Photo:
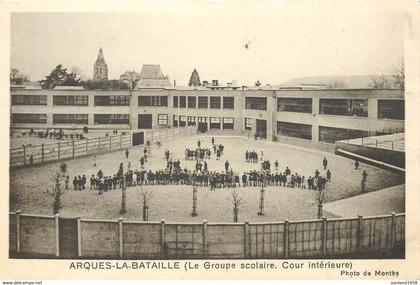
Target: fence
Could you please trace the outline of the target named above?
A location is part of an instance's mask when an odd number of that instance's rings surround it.
[[[404,152],[405,150],[405,144],[404,137],[396,140],[395,139],[391,139],[387,140],[386,137],[361,137],[363,138],[350,139],[342,141],[337,141],[340,142],[346,142],[349,144],[364,146],[383,149],[395,151]]]
[[[184,259],[202,258],[206,259],[243,258],[306,258],[341,257],[345,255],[360,256],[368,252],[384,252],[403,248],[405,244],[405,214],[392,214],[380,216],[337,219],[325,219],[302,221],[288,221],[272,223],[206,223],[167,223],[163,220],[159,222],[143,222],[116,220],[98,220],[74,218],[63,218],[59,216],[26,215],[17,211],[9,213],[9,251],[12,256],[64,258]]]
[[[131,134],[122,134],[120,135],[92,138],[80,140],[58,141],[50,144],[30,145],[10,149],[10,167],[17,167],[61,160],[62,159],[71,159],[88,155],[98,154],[121,150],[132,146],[132,141]],[[152,130],[144,132],[144,141],[149,141],[153,142],[158,141],[163,141],[181,135],[194,134],[197,128],[189,127],[185,127],[183,128],[179,128]]]

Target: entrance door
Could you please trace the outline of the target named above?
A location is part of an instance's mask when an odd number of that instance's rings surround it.
[[[267,121],[265,120],[256,119],[256,132],[259,137],[263,139],[266,139],[267,137]]]
[[[198,117],[198,131],[202,133],[203,133],[207,132],[208,128],[208,118],[206,117]]]
[[[132,138],[132,146],[141,145],[145,144],[144,143],[144,132],[141,132],[137,133],[133,133]]]
[[[78,238],[77,223],[77,219],[71,218],[65,218],[59,217],[59,252],[61,258],[73,258],[78,256]]]
[[[138,128],[141,129],[151,129],[152,127],[152,114],[139,114],[138,117]]]

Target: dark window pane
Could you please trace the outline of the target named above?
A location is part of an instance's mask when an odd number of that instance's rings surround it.
[[[279,135],[293,137],[305,139],[310,140],[312,139],[312,125],[300,124],[286,122],[282,122],[278,121],[277,124],[277,134]]]
[[[277,101],[277,111],[288,112],[311,113],[312,113],[312,98],[278,98]]]
[[[403,100],[378,100],[378,118],[392,119],[399,120],[404,120],[405,118],[405,107],[404,105],[405,101]]]
[[[257,110],[267,110],[267,98],[263,97],[246,97],[246,101],[245,103],[246,109]]]

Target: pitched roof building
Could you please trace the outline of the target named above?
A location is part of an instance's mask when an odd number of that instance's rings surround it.
[[[169,77],[164,75],[161,70],[160,65],[147,64],[143,64],[142,70],[141,70],[140,74],[140,78],[136,86],[137,89],[148,88],[165,88],[172,87],[172,85],[169,80]]]

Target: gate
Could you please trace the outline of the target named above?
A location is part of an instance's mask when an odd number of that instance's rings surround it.
[[[73,218],[65,218],[59,217],[59,250],[61,258],[73,258],[78,256],[78,236],[77,223],[77,219]]]
[[[141,132],[137,133],[133,133],[132,138],[132,146],[141,145],[145,144],[144,143],[144,132]]]

